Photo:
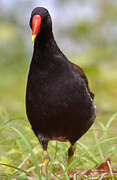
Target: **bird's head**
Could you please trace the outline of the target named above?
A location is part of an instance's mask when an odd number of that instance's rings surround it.
[[[35,39],[40,32],[44,32],[48,33],[48,30],[49,32],[52,28],[52,23],[51,18],[49,14],[48,10],[42,7],[38,7],[34,9],[31,14],[30,22],[30,26],[32,30],[32,41],[33,43]]]

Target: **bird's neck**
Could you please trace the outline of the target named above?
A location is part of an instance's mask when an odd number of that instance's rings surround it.
[[[34,51],[33,56],[34,56],[38,57],[43,56],[47,54],[48,54],[48,56],[52,54],[56,53],[60,51],[58,47],[54,38],[53,33],[52,31],[48,32],[43,32],[39,33],[35,41],[34,46]]]

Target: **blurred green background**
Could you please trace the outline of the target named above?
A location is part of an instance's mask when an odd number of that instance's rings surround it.
[[[104,124],[106,124],[108,120],[112,115],[112,114],[117,112],[117,0],[80,0],[76,2],[76,0],[45,0],[44,2],[40,0],[35,2],[31,0],[2,0],[0,7],[0,135],[0,162],[9,163],[17,165],[24,158],[26,151],[25,146],[22,145],[21,140],[9,128],[9,126],[16,127],[21,130],[30,141],[33,147],[38,144],[38,142],[30,128],[25,112],[25,95],[27,76],[33,48],[33,44],[31,44],[31,31],[28,24],[29,24],[30,13],[35,6],[43,6],[48,8],[52,16],[54,32],[58,45],[70,60],[80,65],[84,70],[89,80],[90,87],[95,94],[95,100],[98,110],[97,118],[95,124],[97,128],[100,121]],[[110,136],[116,136],[117,132],[117,121],[113,121],[109,132]],[[0,167],[0,170],[7,172],[12,171],[7,168]]]

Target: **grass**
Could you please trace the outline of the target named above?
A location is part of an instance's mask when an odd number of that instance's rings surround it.
[[[37,139],[34,135],[32,131],[29,123],[27,120],[25,113],[24,99],[25,95],[26,73],[16,74],[11,73],[9,78],[7,72],[4,77],[4,81],[1,81],[2,85],[1,84],[2,94],[1,96],[2,102],[0,105],[0,153],[0,178],[5,179],[29,179],[29,177],[33,177],[34,180],[38,179],[42,179],[40,172],[41,165],[43,161],[43,152],[41,147]],[[94,169],[97,167],[109,156],[112,161],[112,165],[109,164],[111,175],[112,180],[116,178],[112,171],[112,168],[116,168],[117,149],[116,146],[117,139],[116,134],[112,131],[115,130],[115,126],[117,118],[117,113],[113,113],[109,118],[106,118],[106,122],[99,119],[97,119],[95,123],[92,127],[76,144],[76,149],[73,161],[69,167],[67,167],[67,151],[70,143],[62,143],[55,141],[49,142],[48,152],[50,156],[51,161],[48,167],[49,173],[49,178],[53,177],[57,179],[70,179],[68,174],[73,174],[73,180],[77,179],[77,175],[89,169]],[[9,85],[6,82],[11,78],[12,80]],[[103,179],[103,173],[101,176],[99,173],[99,177]],[[87,177],[87,179],[91,179],[91,177]],[[80,179],[84,179],[82,176]],[[21,95],[24,94],[24,97]]]
[[[54,141],[50,143],[48,151],[51,158],[51,161],[48,168],[49,170],[49,179],[53,176],[58,178],[59,179],[58,175],[60,174],[63,179],[69,179],[68,171],[69,172],[77,172],[79,168],[81,173],[84,169],[84,166],[86,169],[90,169],[97,166],[102,162],[105,161],[105,158],[109,157],[112,159],[116,157],[117,151],[115,142],[117,141],[117,137],[108,137],[108,131],[110,130],[110,126],[108,125],[111,125],[112,121],[116,120],[117,116],[117,112],[109,119],[104,129],[101,123],[100,128],[101,136],[98,135],[98,130],[97,130],[94,125],[91,130],[86,134],[84,138],[86,142],[89,141],[89,143],[83,143],[82,140],[78,141],[76,145],[76,150],[73,161],[69,167],[67,167],[67,155],[66,155],[69,144],[67,143],[62,143],[56,142]],[[42,150],[37,141],[37,143],[36,147],[32,148],[29,139],[25,137],[25,136],[21,131],[14,127],[13,128],[9,122],[5,127],[2,132],[9,130],[11,130],[10,134],[11,136],[15,134],[17,134],[16,139],[16,141],[19,137],[22,145],[26,147],[24,148],[26,149],[24,153],[25,155],[26,156],[22,158],[22,162],[17,156],[17,152],[15,149],[13,153],[14,158],[18,161],[16,166],[15,162],[9,163],[9,161],[7,163],[1,162],[0,163],[0,167],[1,171],[0,172],[6,172],[4,173],[0,174],[0,178],[4,178],[13,179],[11,178],[20,179],[28,179],[28,177],[34,177],[35,180],[37,179],[41,179],[40,170],[41,165],[43,158]],[[109,164],[112,180],[115,179],[113,174],[111,165],[110,164]],[[38,161],[38,153],[40,152],[39,156],[40,156],[41,159],[39,163]],[[76,176],[74,173],[74,180]],[[20,155],[23,156],[23,153]],[[9,141],[9,145],[10,147],[10,143]],[[112,166],[114,166],[113,162]],[[9,160],[10,157],[7,159]],[[7,172],[8,170],[9,174]]]
[[[117,116],[116,112],[117,102],[115,97],[117,97],[117,74],[116,67],[117,63],[114,59],[106,61],[101,58],[105,56],[110,58],[112,53],[108,54],[111,51],[105,52],[98,50],[98,57],[94,50],[80,57],[78,61],[75,61],[78,57],[72,57],[73,61],[81,65],[87,74],[90,84],[91,89],[95,92],[95,100],[98,110],[97,119],[92,127],[76,144],[76,149],[73,160],[70,166],[67,168],[67,151],[69,147],[70,143],[62,143],[55,141],[49,142],[48,150],[51,160],[48,167],[49,173],[49,177],[53,177],[57,179],[70,179],[69,175],[72,175],[72,179],[76,180],[78,174],[80,179],[92,179],[92,177],[83,177],[82,173],[89,169],[96,169],[101,163],[105,161],[107,157],[110,157],[112,163],[108,165],[111,173],[105,178],[103,173],[96,175],[96,178],[105,179],[117,179],[112,170],[116,169],[117,161],[116,163],[117,155],[117,139],[116,135],[117,129]],[[0,75],[0,179],[24,179],[24,180],[33,178],[33,180],[42,179],[40,175],[40,170],[43,159],[43,152],[41,147],[30,126],[25,113],[25,93],[28,69],[29,65],[28,61],[25,61],[25,57],[28,57],[24,50],[23,45],[17,37],[17,33],[15,36],[16,41],[3,42],[0,51],[1,59],[0,64],[1,68]],[[14,37],[14,31],[12,36],[10,34],[9,38]],[[9,49],[5,50],[7,46]]]

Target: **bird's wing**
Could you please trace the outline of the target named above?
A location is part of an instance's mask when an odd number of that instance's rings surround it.
[[[94,98],[94,94],[90,91],[88,83],[88,80],[82,69],[77,65],[73,63],[72,64],[73,68],[75,73],[80,75],[80,76],[84,81],[88,90],[89,93],[92,98],[93,100]]]

